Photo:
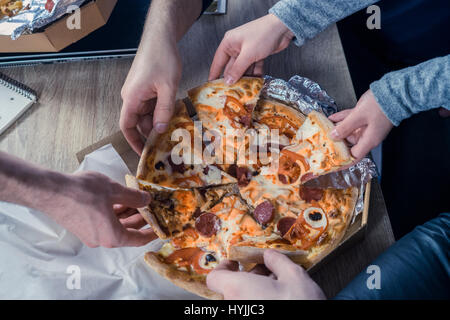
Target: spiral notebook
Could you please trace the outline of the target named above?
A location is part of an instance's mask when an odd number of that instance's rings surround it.
[[[0,135],[22,115],[27,110],[37,101],[37,95],[33,90],[21,83],[8,77],[0,72]]]

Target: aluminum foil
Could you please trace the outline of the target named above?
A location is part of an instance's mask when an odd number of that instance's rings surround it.
[[[53,22],[66,14],[69,6],[74,5],[78,7],[88,0],[52,0],[54,5],[50,13],[45,7],[46,7],[47,0],[22,0],[24,9],[16,15],[12,17],[5,17],[0,20],[0,35],[8,35],[14,40],[21,36],[23,34],[28,34]]]
[[[265,78],[265,83],[261,94],[262,98],[268,98],[277,100],[291,106],[303,113],[307,114],[313,110],[320,112],[328,116],[338,111],[335,101],[315,82],[307,78],[295,75],[288,81],[267,76]],[[350,187],[358,187],[360,192],[356,206],[354,217],[363,211],[364,203],[364,192],[366,183],[373,178],[378,176],[375,163],[370,158],[365,158],[353,166],[345,170],[328,174],[309,181],[305,185],[312,187],[346,189]]]

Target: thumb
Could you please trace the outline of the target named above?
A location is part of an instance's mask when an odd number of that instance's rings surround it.
[[[239,55],[236,59],[232,66],[227,70],[226,71],[224,75],[226,83],[229,85],[234,83],[243,76],[246,71],[255,61],[253,61],[252,57],[244,51],[241,51]]]
[[[158,88],[157,96],[157,100],[154,112],[153,121],[153,126],[158,133],[164,133],[167,129],[171,118],[174,112],[175,106],[175,101],[176,91],[173,87],[165,85]]]
[[[330,137],[334,140],[342,140],[346,138],[350,135],[357,129],[364,125],[364,117],[359,116],[359,112],[355,112],[355,108],[350,114],[337,125],[330,133]]]
[[[269,270],[272,271],[275,276],[279,279],[283,278],[288,279],[295,279],[299,272],[305,271],[301,267],[297,265],[289,258],[283,254],[273,249],[269,249],[264,252],[264,263]]]
[[[114,204],[121,204],[128,207],[135,208],[139,208],[147,206],[151,200],[151,196],[148,192],[130,188],[121,185],[122,184],[118,184],[114,184],[113,189],[112,196],[112,200]]]

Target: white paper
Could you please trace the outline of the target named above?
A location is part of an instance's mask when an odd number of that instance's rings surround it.
[[[199,299],[199,297],[174,285],[160,276],[147,266],[143,258],[145,252],[157,249],[161,244],[160,240],[156,240],[146,246],[137,248],[89,248],[81,243],[76,237],[57,224],[44,214],[21,206],[0,202],[0,299]],[[111,145],[107,145],[87,156],[78,170],[98,171],[121,183],[124,183],[124,175],[130,171]],[[80,275],[79,290],[76,279],[78,273]]]

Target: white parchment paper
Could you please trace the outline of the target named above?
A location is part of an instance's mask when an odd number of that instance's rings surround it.
[[[44,214],[21,206],[0,202],[0,299],[199,299],[199,297],[179,288],[152,271],[143,260],[144,253],[160,246],[159,239],[141,248],[87,248],[76,237],[54,222]],[[87,156],[78,170],[98,171],[121,183],[124,183],[124,175],[130,171],[111,145],[107,145]],[[78,270],[80,275],[79,290],[74,277],[78,276]]]

